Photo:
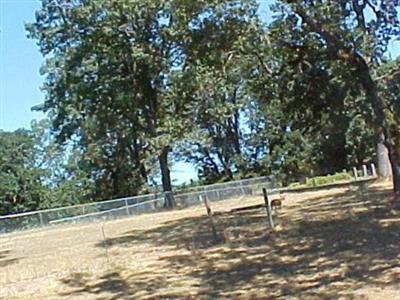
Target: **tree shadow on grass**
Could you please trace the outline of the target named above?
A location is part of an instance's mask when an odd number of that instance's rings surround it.
[[[134,299],[133,296],[138,291],[143,290],[150,293],[154,293],[159,287],[164,285],[162,280],[154,280],[154,279],[144,282],[141,280],[129,281],[118,271],[112,271],[98,278],[94,279],[87,273],[74,273],[70,278],[62,280],[62,283],[72,288],[72,291],[64,292],[60,293],[61,296],[70,296],[80,294],[96,295],[105,299],[115,300],[124,299]]]
[[[283,210],[278,219],[281,229],[276,232],[270,232],[266,227],[265,211],[261,209],[217,215],[215,219],[219,241],[214,243],[207,217],[186,218],[165,223],[155,229],[131,231],[122,236],[108,239],[105,243],[98,244],[99,247],[121,247],[132,248],[143,243],[149,243],[159,248],[174,246],[178,249],[191,250],[165,255],[159,258],[152,268],[146,269],[146,274],[125,269],[128,274],[118,288],[118,292],[111,292],[108,281],[113,282],[115,273],[110,273],[104,277],[94,286],[86,282],[75,285],[90,293],[110,292],[117,298],[135,294],[135,299],[156,299],[166,297],[184,299],[188,298],[207,299],[364,299],[354,291],[364,286],[383,286],[400,285],[400,222],[395,222],[383,227],[381,221],[400,217],[399,211],[391,206],[391,193],[379,190],[370,190],[367,196],[349,191],[332,196],[305,200]],[[162,291],[166,284],[180,290],[184,284],[194,295]],[[71,282],[68,278],[64,283],[72,286]],[[143,295],[140,291],[148,291]]]
[[[9,258],[10,254],[11,256],[10,250],[1,250],[0,253],[0,268],[5,267],[11,264],[17,263],[19,259],[17,258]]]

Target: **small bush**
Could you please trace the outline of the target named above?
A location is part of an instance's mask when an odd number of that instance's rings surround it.
[[[289,184],[289,186],[287,187],[291,188],[295,188],[303,186],[302,184],[298,182],[296,182]]]
[[[333,181],[344,181],[351,180],[354,178],[348,173],[338,173],[333,175],[332,174],[332,178],[335,180]]]
[[[350,174],[346,173],[337,173],[333,175],[321,176],[320,176],[309,179],[307,179],[306,184],[306,186],[310,187],[323,185],[330,184],[340,181],[343,181],[352,180],[352,176]]]

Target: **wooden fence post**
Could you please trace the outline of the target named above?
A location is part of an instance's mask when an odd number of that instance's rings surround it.
[[[216,230],[215,225],[211,208],[208,203],[207,198],[208,197],[203,197],[201,194],[199,197],[201,201],[202,199],[206,208],[207,213],[209,220],[209,221],[212,231],[214,242],[217,243],[218,241],[217,231]]]
[[[270,229],[274,229],[274,224],[272,216],[272,213],[271,204],[268,198],[268,196],[266,188],[261,189],[263,190],[264,199],[266,206],[267,213],[270,227],[272,228]]]
[[[107,261],[107,269],[111,268],[110,267],[110,260],[108,250],[108,245],[105,232],[104,227],[104,225],[101,225],[101,230],[103,241],[103,243],[102,243],[105,250],[105,254]]]

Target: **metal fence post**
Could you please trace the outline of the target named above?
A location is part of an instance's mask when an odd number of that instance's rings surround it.
[[[218,190],[216,191],[217,195],[217,201],[221,200],[221,198],[220,191]]]
[[[127,199],[125,199],[124,202],[125,202],[126,214],[129,215],[130,215],[128,203]]]
[[[42,212],[39,212],[39,218],[41,226],[44,226],[44,224]]]
[[[243,196],[245,196],[245,191],[244,190],[243,183],[241,180],[240,185],[240,187],[242,195]]]

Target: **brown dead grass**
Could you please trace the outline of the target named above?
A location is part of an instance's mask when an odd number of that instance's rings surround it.
[[[360,299],[400,299],[400,212],[398,202],[394,202],[388,184],[374,183],[367,193],[344,188],[288,195],[279,214],[274,217],[278,225],[276,232],[267,229],[265,210],[259,209],[230,213],[229,209],[262,203],[262,197],[230,200],[211,204],[213,211],[218,212],[214,217],[217,231],[217,241],[213,238],[204,207],[200,206],[176,211],[145,215],[108,222],[49,229],[0,237],[0,298],[9,299]]]

